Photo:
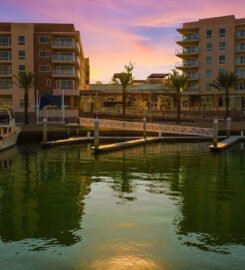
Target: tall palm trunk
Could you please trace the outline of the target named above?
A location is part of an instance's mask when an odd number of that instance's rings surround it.
[[[26,88],[23,90],[25,91],[24,94],[24,110],[25,124],[29,124],[28,113],[28,89]]]
[[[182,121],[180,121],[181,107],[181,100],[180,93],[178,93],[177,96],[177,119],[176,121],[178,124]]]
[[[226,88],[225,91],[225,98],[226,112],[226,120],[229,116],[229,95],[228,88]]]
[[[126,110],[126,89],[127,88],[123,87],[123,96],[122,99],[123,97],[122,103],[123,107],[122,110],[123,108],[122,113],[123,120],[125,120]]]

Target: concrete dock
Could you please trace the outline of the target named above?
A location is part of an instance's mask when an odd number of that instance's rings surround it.
[[[99,145],[99,147],[98,148],[92,147],[91,148],[94,154],[96,154],[110,151],[119,149],[131,147],[148,143],[153,142],[157,142],[161,140],[161,138],[159,137],[151,137],[147,138],[143,138],[131,140],[123,142],[113,143],[109,144]]]
[[[239,136],[230,136],[230,137],[222,141],[217,143],[217,146],[211,145],[209,146],[209,150],[212,152],[220,152],[228,148],[234,144],[238,142],[243,139],[244,139],[243,137]]]
[[[94,139],[90,137],[69,137],[71,138],[57,140],[44,142],[41,142],[41,145],[44,147],[48,147],[64,145],[71,144],[86,142],[90,142]]]

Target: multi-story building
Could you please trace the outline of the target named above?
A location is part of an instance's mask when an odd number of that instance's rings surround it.
[[[238,84],[237,89],[231,90],[231,109],[244,110],[245,105],[244,101],[245,85],[245,19],[236,19],[234,15],[221,17],[203,19],[194,22],[184,23],[182,28],[176,30],[182,35],[176,38],[176,43],[181,46],[181,50],[176,50],[176,55],[182,59],[182,62],[176,63],[176,68],[183,71],[188,77],[191,84],[190,90],[183,94],[183,105],[189,107],[205,107],[206,110],[211,109],[219,110],[224,108],[224,93],[210,87],[210,82],[215,79],[220,71],[225,71],[236,72],[240,79]]]
[[[79,89],[86,89],[89,84],[89,59],[84,57],[83,49],[80,37],[80,33],[75,28],[73,24],[56,24],[34,23],[0,23],[0,106],[8,107],[12,108],[17,118],[22,118],[23,114],[23,96],[24,92],[16,82],[16,77],[18,73],[24,71],[34,73],[35,79],[34,86],[29,92],[29,111],[32,119],[34,120],[36,110],[37,96],[48,94],[56,96],[64,95],[65,113],[66,117],[79,117]]]

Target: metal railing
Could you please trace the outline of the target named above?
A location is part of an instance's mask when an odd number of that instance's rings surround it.
[[[52,47],[56,47],[67,48],[75,48],[76,45],[74,41],[64,41],[66,40],[62,41],[60,40],[56,40],[52,42]]]
[[[199,41],[199,35],[195,34],[194,35],[190,35],[186,36],[187,35],[181,36],[177,36],[176,38],[176,42],[186,42]]]
[[[198,47],[192,47],[194,48],[187,49],[183,48],[182,50],[176,50],[176,55],[188,55],[195,54],[199,54],[200,51]]]
[[[198,67],[199,65],[199,61],[181,61],[183,62],[178,62],[175,64],[176,68],[180,68],[191,67]]]
[[[4,76],[6,75],[9,76],[7,75],[11,76],[12,74],[12,70],[0,70],[0,76]]]
[[[76,70],[58,70],[54,69],[52,72],[53,77],[54,76],[58,76],[71,77],[80,77],[80,73]]]

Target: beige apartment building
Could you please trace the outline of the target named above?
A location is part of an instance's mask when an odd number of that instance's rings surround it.
[[[221,17],[203,19],[194,22],[184,23],[182,28],[176,30],[182,35],[176,38],[176,42],[181,48],[176,51],[176,55],[183,61],[176,63],[176,68],[184,72],[188,77],[192,87],[183,95],[182,105],[186,107],[203,109],[208,110],[223,110],[225,105],[223,92],[210,88],[210,82],[215,79],[220,71],[229,71],[236,72],[239,78],[239,82],[236,89],[231,91],[231,103],[230,105],[232,110],[245,111],[245,101],[244,97],[245,93],[245,18],[236,20],[235,16],[225,16]]]
[[[0,23],[0,107],[7,107],[12,109],[16,117],[21,120],[23,116],[23,97],[24,91],[16,82],[15,76],[24,71],[34,73],[35,81],[33,88],[29,92],[29,110],[32,121],[35,121],[38,99],[42,96],[48,95],[55,96],[63,96],[64,112],[66,118],[75,118],[79,116],[79,98],[80,94],[79,89],[87,89],[89,84],[89,59],[84,57],[83,49],[79,31],[76,30],[73,24],[25,23]],[[52,104],[43,109],[46,110],[55,105]]]

